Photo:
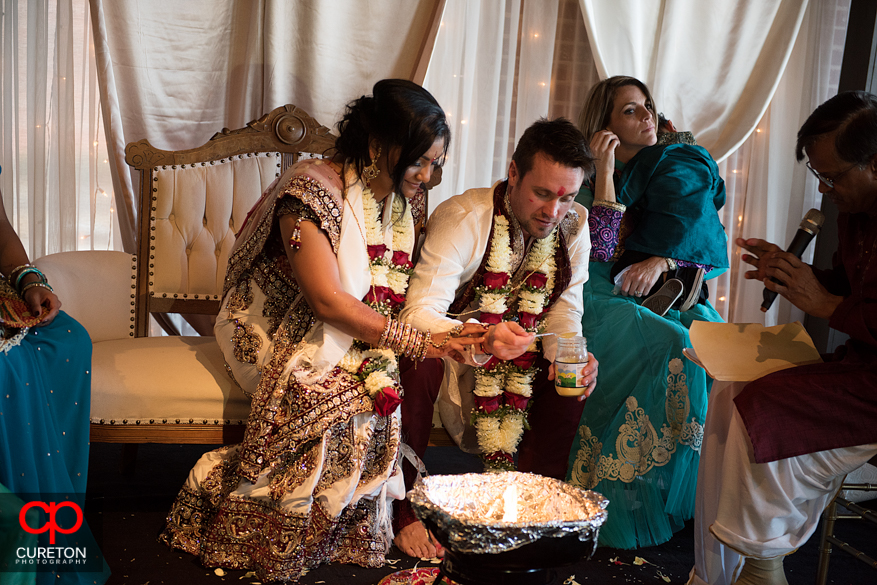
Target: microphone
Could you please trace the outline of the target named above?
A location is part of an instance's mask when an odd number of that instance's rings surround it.
[[[803,253],[811,241],[817,234],[821,228],[825,220],[824,214],[820,211],[816,209],[810,209],[806,214],[801,223],[787,251],[800,259]],[[778,293],[765,287],[763,294],[763,302],[761,306],[762,312],[765,312],[770,308]],[[770,279],[777,284],[784,284],[775,278]]]

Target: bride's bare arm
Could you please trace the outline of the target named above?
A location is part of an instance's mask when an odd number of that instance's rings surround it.
[[[309,220],[299,222],[300,246],[297,250],[289,245],[290,238],[295,228],[297,217],[293,215],[285,215],[280,218],[280,227],[286,251],[292,270],[304,296],[316,318],[364,342],[375,345],[379,342],[386,323],[385,317],[342,289],[338,263],[327,235]],[[431,346],[426,357],[440,357],[449,354],[452,350],[461,351],[464,346],[480,342],[480,336],[484,331],[477,325],[468,325],[460,332],[460,336],[477,335],[463,339],[453,338],[440,349]],[[446,334],[433,332],[433,340],[439,345]]]
[[[299,221],[301,246],[297,250],[289,245],[298,218],[294,215],[283,215],[279,221],[285,249],[295,277],[307,302],[317,319],[367,343],[377,344],[384,328],[385,318],[362,302],[343,290],[341,283],[338,262],[327,235],[310,221]]]

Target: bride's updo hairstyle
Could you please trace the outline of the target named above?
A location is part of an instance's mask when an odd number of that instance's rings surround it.
[[[377,139],[384,154],[399,148],[399,158],[390,172],[395,192],[400,194],[404,174],[407,168],[416,163],[438,138],[443,140],[444,147],[440,162],[444,161],[450,141],[450,130],[444,112],[435,99],[428,91],[411,81],[399,79],[386,79],[375,83],[372,96],[363,96],[349,103],[342,119],[338,124],[339,136],[336,141],[336,149],[348,163],[354,166],[358,176],[372,163],[369,148],[369,138]]]

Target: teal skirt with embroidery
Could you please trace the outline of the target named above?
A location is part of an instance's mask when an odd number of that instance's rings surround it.
[[[612,294],[613,284],[609,274],[613,263],[590,262],[590,278],[584,290],[583,330],[589,349],[600,362],[597,389],[586,402],[577,436],[572,446],[567,480],[574,485],[599,492],[609,499],[608,518],[600,532],[599,544],[622,549],[631,549],[664,543],[682,527],[684,521],[693,517],[698,460],[711,380],[702,369],[683,356],[682,349],[691,346],[687,329],[694,320],[721,322],[721,318],[712,306],[700,304],[685,312],[670,310],[663,318],[640,306],[641,300]]]

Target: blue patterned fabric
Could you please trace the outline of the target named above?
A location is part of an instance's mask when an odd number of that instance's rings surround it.
[[[6,489],[1,491],[8,499],[10,491],[19,497],[69,493],[83,503],[87,482],[89,443],[90,382],[92,343],[84,328],[63,311],[47,326],[31,328],[20,344],[0,353],[0,482]],[[56,584],[101,584],[109,577],[109,570],[105,568],[104,573],[63,572],[9,573],[0,573],[0,582],[27,583]],[[82,528],[68,538],[91,537],[84,523]],[[66,535],[57,534],[56,546],[64,546]],[[4,515],[0,522],[8,521]]]

